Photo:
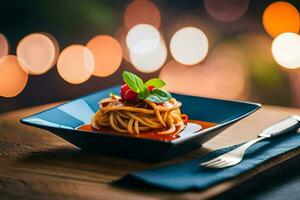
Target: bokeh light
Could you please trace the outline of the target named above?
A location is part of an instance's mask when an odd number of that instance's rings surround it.
[[[207,11],[213,18],[219,21],[233,21],[237,20],[243,16],[246,12],[249,6],[249,0],[204,0],[204,4]]]
[[[3,34],[0,33],[0,59],[5,56],[8,55],[9,51],[9,46],[8,42],[6,38]]]
[[[263,25],[266,31],[270,36],[275,37],[282,33],[287,32],[293,32],[298,33],[300,24],[299,13],[297,9],[294,6],[287,2],[285,2],[279,1],[281,2],[276,2],[269,5],[266,9],[263,14]]]
[[[204,60],[208,52],[208,40],[206,36],[200,29],[192,27],[186,27],[179,30],[175,33],[171,39],[170,44],[170,50],[172,55],[174,59],[183,64],[188,65],[194,65]]]
[[[23,70],[19,64],[17,57],[12,55],[7,55],[9,56],[4,56],[0,61],[0,96],[7,97],[13,97],[17,95],[25,88],[28,78],[28,74]]]
[[[126,37],[126,43],[128,48],[130,52],[137,54],[146,54],[153,51],[154,50],[160,45],[160,40],[161,40],[159,31],[154,27],[148,24],[139,24],[130,29]]]
[[[52,36],[49,37],[50,34],[38,33],[34,33],[28,35],[22,39],[19,43],[17,47],[17,56],[21,64],[21,67],[27,72],[35,75],[42,74],[46,72],[55,65],[58,56],[59,50],[58,44],[54,37]]]
[[[92,53],[87,47],[80,45],[71,45],[64,49],[59,56],[57,64],[57,67],[59,75],[66,81],[73,84],[79,84],[84,82],[88,80],[91,76],[94,70],[95,66],[95,62],[94,57]]]
[[[110,75],[114,73],[120,66],[122,59],[122,49],[118,41],[114,38],[108,35],[98,35],[90,40],[87,44],[87,48],[89,48],[93,54],[95,61],[95,68],[93,74],[94,75],[100,77],[105,77]]]
[[[130,59],[133,66],[137,69],[142,72],[149,73],[159,70],[165,62],[167,58],[167,49],[164,41],[162,37],[158,46],[154,49],[145,53],[140,54],[135,52],[136,51],[130,51]]]
[[[161,21],[160,11],[158,9],[150,0],[136,0],[127,6],[127,7],[125,11],[124,18],[125,25],[128,30],[132,28],[134,26],[138,24],[149,24],[153,26],[158,29],[159,29]]]
[[[299,68],[300,66],[300,37],[298,34],[294,33],[282,33],[273,40],[272,47],[272,53],[274,58],[277,63],[283,67],[291,69]]]

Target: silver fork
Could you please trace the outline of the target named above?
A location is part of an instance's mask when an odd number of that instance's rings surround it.
[[[241,162],[243,158],[244,154],[248,148],[257,142],[265,139],[280,135],[297,131],[300,125],[300,117],[298,116],[291,116],[287,118],[286,118],[267,128],[260,133],[257,138],[248,142],[233,150],[222,155],[205,162],[199,164],[202,166],[204,166],[208,168],[223,168],[232,166],[237,164]]]

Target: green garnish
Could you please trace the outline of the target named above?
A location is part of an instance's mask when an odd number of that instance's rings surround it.
[[[153,86],[157,88],[161,88],[167,84],[161,79],[159,78],[153,78],[151,79],[147,81],[146,81],[145,85],[148,86]]]
[[[122,75],[125,83],[127,83],[127,84],[134,92],[139,93],[144,90],[145,86],[142,79],[136,75],[132,73],[125,71],[124,71]]]
[[[172,98],[171,94],[163,90],[159,89],[154,89],[154,90],[150,92],[146,98],[148,100],[153,102],[158,103],[164,102],[170,99],[171,98]]]
[[[116,94],[112,92],[110,92],[109,95],[111,97],[116,96]]]
[[[130,72],[126,71],[124,71],[122,75],[125,83],[129,86],[128,87],[138,94],[138,98],[142,100],[146,99],[152,102],[159,103],[161,103],[167,101],[172,98],[171,94],[161,89],[159,89],[166,85],[164,81],[159,78],[153,78],[149,80],[144,83],[142,79],[136,75]],[[148,86],[154,86],[155,88],[151,91],[148,90]]]

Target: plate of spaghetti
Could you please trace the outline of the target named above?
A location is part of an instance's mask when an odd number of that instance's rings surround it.
[[[123,74],[124,81],[128,81],[121,88],[121,97],[111,93],[110,98],[104,98],[99,102],[100,108],[92,118],[92,127],[96,129],[104,128],[113,130],[120,133],[136,135],[134,134],[141,134],[149,132],[160,135],[172,135],[180,133],[185,127],[187,123],[187,115],[182,115],[180,108],[182,104],[165,91],[158,89],[165,85],[164,81],[158,78],[154,79],[151,79],[144,84],[140,78],[134,74],[125,71]],[[142,98],[141,93],[146,90],[145,94]],[[157,90],[161,90],[158,93]]]
[[[200,147],[204,143],[212,138],[224,130],[235,122],[249,115],[261,107],[261,104],[191,96],[179,94],[172,94],[163,89],[166,84],[162,79],[154,78],[144,81],[138,76],[130,72],[124,71],[122,75],[124,81],[123,85],[110,88],[76,99],[22,119],[21,122],[28,125],[48,130],[84,150],[105,154],[137,159],[147,161],[163,161],[188,152]]]

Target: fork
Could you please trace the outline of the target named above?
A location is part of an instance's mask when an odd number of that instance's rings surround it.
[[[258,142],[265,139],[289,133],[296,132],[298,129],[300,125],[300,117],[298,116],[291,116],[289,117],[284,119],[267,128],[260,133],[257,138],[248,142],[233,150],[222,155],[205,162],[199,164],[202,166],[209,168],[224,168],[233,166],[241,162],[246,151],[249,147]]]

